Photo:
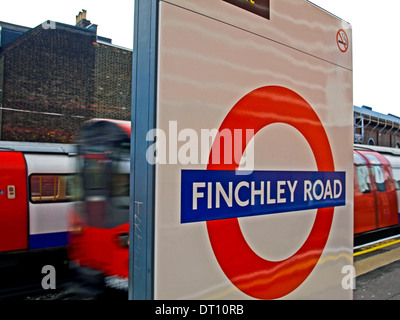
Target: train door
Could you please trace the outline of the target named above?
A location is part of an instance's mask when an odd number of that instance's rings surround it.
[[[366,160],[361,154],[356,151],[354,153],[354,208],[355,215],[354,216],[354,233],[356,234],[376,229],[378,224],[375,195],[375,188],[372,182],[373,178],[372,176]]]
[[[391,175],[389,162],[381,155],[377,153],[365,152],[364,154],[371,166],[371,170],[375,180],[376,188],[377,211],[378,221],[378,228],[382,228],[398,224],[398,217],[396,195],[395,186]]]
[[[28,241],[27,237],[28,225],[28,215],[26,169],[25,161],[22,153],[18,152],[10,152],[0,152],[0,252],[6,251],[26,249]]]

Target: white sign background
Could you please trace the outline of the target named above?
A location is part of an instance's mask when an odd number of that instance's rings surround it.
[[[352,297],[352,290],[344,290],[341,285],[343,266],[352,264],[353,225],[353,189],[352,135],[353,131],[351,26],[303,0],[271,0],[271,19],[267,20],[223,1],[209,0],[196,1],[173,0],[160,2],[158,92],[157,126],[168,134],[170,121],[177,121],[177,131],[187,128],[195,129],[199,136],[202,129],[219,128],[226,115],[239,99],[254,89],[265,86],[283,86],[301,95],[313,108],[319,117],[326,131],[331,145],[336,171],[346,171],[346,207],[336,207],[329,239],[324,252],[313,272],[301,286],[284,298],[293,299],[343,299]],[[236,288],[223,273],[212,251],[205,222],[180,224],[180,173],[182,169],[206,169],[204,164],[183,165],[179,164],[161,164],[156,166],[155,261],[155,299],[247,299],[251,298]],[[251,248],[260,256],[275,261],[283,260],[295,253],[306,239],[313,224],[316,210],[239,219],[242,231]],[[294,128],[284,124],[274,124],[265,128],[253,138],[256,170],[317,170],[313,154],[305,138]],[[350,40],[350,49],[343,54],[337,46],[336,35],[339,29],[345,30]],[[178,141],[178,148],[185,143]]]

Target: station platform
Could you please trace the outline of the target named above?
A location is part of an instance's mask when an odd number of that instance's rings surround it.
[[[353,292],[353,300],[400,300],[400,240],[398,239],[392,239],[369,246],[363,248],[354,252],[354,266],[356,270],[356,275],[355,288]]]

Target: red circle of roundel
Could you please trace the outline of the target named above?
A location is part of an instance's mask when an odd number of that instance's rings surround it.
[[[289,258],[281,261],[269,261],[259,256],[250,248],[243,235],[237,218],[223,220],[207,221],[207,229],[212,248],[220,266],[225,274],[236,287],[249,296],[260,299],[277,299],[290,293],[302,284],[315,267],[325,247],[332,224],[334,207],[318,209],[312,229],[307,239],[299,250]],[[249,93],[236,103],[224,120],[219,129],[219,134],[223,129],[238,130],[254,129],[254,135],[263,128],[274,123],[284,123],[290,125],[299,130],[308,142],[313,152],[319,171],[334,171],[334,163],[328,138],[320,120],[312,108],[301,96],[289,89],[277,86],[265,86],[257,89]],[[231,161],[227,161],[227,155],[223,155],[223,144],[214,144],[210,154],[207,170],[236,170],[238,166],[234,159],[240,159],[247,145],[244,134],[242,134],[242,148],[229,148],[229,156]],[[218,152],[227,164],[212,164],[212,152]],[[242,153],[235,156],[234,152]]]

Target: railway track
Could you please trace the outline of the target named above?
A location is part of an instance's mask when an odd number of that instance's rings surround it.
[[[29,297],[38,296],[45,296],[51,294],[54,296],[62,291],[65,291],[68,284],[74,281],[75,276],[68,266],[68,261],[65,248],[60,248],[35,252],[23,251],[16,253],[4,253],[0,255],[0,300],[23,300]],[[42,286],[42,280],[47,276],[47,272],[42,271],[44,266],[50,266],[54,268],[54,277],[55,289],[45,290]]]
[[[359,247],[361,247],[374,242],[381,241],[382,239],[386,239],[391,237],[395,237],[400,234],[400,226],[393,226],[395,227],[390,227],[384,228],[377,230],[375,230],[358,235],[355,235],[354,240],[354,247],[355,249]]]
[[[41,283],[33,283],[31,284],[18,286],[11,288],[0,290],[0,300],[58,300],[63,298],[70,294],[68,290],[67,282],[65,280],[57,283],[57,289],[51,290],[47,290],[43,289]]]
[[[72,270],[64,270],[57,279],[54,289],[44,289],[42,285],[41,280],[36,277],[25,277],[12,285],[0,288],[0,301],[21,300],[127,300],[127,294],[123,291],[119,291],[115,290],[111,291],[103,291],[88,287],[82,284],[82,279]]]

